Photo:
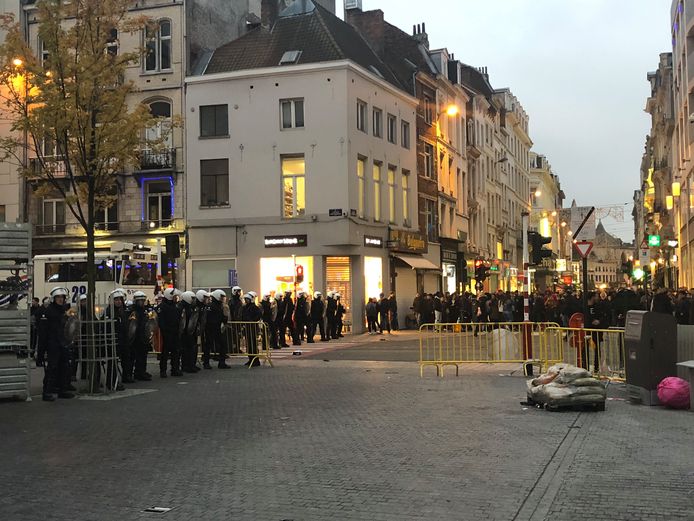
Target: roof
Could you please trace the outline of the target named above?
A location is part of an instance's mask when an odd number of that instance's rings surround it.
[[[292,64],[302,64],[349,60],[377,75],[398,88],[403,89],[403,85],[354,28],[337,17],[319,4],[315,4],[310,0],[296,1],[282,12],[272,27],[256,27],[243,36],[216,49],[204,72],[205,75],[227,72],[270,67],[278,67],[285,53],[293,51],[300,51],[300,57]]]

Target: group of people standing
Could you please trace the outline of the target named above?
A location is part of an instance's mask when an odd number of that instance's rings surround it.
[[[379,298],[369,298],[365,308],[368,332],[370,335],[381,334],[385,331],[391,334],[391,330],[395,331],[399,330],[397,301],[394,293],[392,291],[387,298],[383,292]]]
[[[204,290],[181,292],[173,288],[167,288],[157,296],[154,305],[149,302],[145,293],[139,291],[132,294],[132,301],[127,301],[125,289],[116,289],[110,293],[108,305],[101,318],[88,310],[87,295],[81,295],[76,310],[67,303],[68,289],[60,287],[53,288],[42,304],[35,298],[32,304],[32,345],[35,349],[37,365],[45,367],[43,400],[54,401],[58,398],[72,398],[75,389],[71,382],[76,379],[78,360],[107,357],[104,346],[99,352],[88,354],[84,339],[95,336],[114,337],[117,360],[104,363],[105,388],[118,391],[124,389],[124,384],[152,380],[152,375],[147,370],[148,355],[152,348],[153,335],[157,334],[160,341],[159,374],[160,378],[178,377],[212,367],[213,356],[219,369],[230,369],[226,362],[229,353],[240,354],[244,343],[249,367],[259,366],[258,341],[274,349],[289,347],[288,340],[299,346],[303,340],[312,343],[317,332],[323,342],[342,337],[344,310],[339,293],[329,292],[326,299],[317,291],[310,300],[305,292],[299,290],[295,301],[290,290],[278,297],[266,293],[258,304],[258,295],[253,290],[244,294],[239,286],[232,288],[230,297],[221,289],[210,292]],[[73,317],[78,319],[81,339],[68,338],[68,323]],[[101,379],[102,366],[96,365],[96,376]],[[82,377],[86,377],[86,365],[82,363]],[[202,350],[202,368],[197,364]]]

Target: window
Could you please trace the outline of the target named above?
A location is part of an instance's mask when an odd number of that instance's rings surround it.
[[[425,177],[430,178],[434,178],[435,164],[434,149],[433,145],[429,144],[424,144],[424,173]]]
[[[426,96],[425,95],[424,100],[424,119],[426,123],[431,124],[432,124],[433,119],[432,102],[430,97]]]
[[[373,169],[374,197],[374,221],[381,221],[381,174],[382,164],[374,162]]]
[[[357,102],[357,129],[363,132],[367,133],[367,104],[359,99]]]
[[[394,224],[396,217],[396,187],[395,182],[396,168],[392,166],[389,166],[388,171],[388,181],[389,215],[389,222]]]
[[[45,233],[65,233],[65,223],[66,225],[65,202],[62,200],[48,200],[44,199],[40,207],[40,214],[39,219],[40,225],[40,232]]]
[[[0,205],[0,223],[2,223],[6,222],[6,205]]]
[[[41,60],[41,64],[43,67],[47,67],[48,63],[47,63],[50,58],[50,53],[44,41],[40,39],[39,42],[40,56]]]
[[[213,159],[209,160],[200,160],[200,167],[201,191],[201,206],[205,207],[224,206],[229,206],[229,163],[228,159]]]
[[[282,157],[282,172],[283,194],[282,206],[284,218],[293,218],[305,215],[306,207],[305,184],[305,160],[303,155],[299,156],[289,157]]]
[[[118,231],[118,208],[117,201],[114,201],[110,207],[96,210],[95,215],[95,229],[107,231]]]
[[[373,121],[373,137],[383,138],[383,120],[382,118],[383,114],[382,109],[374,108],[372,117]]]
[[[109,35],[107,39],[106,50],[107,54],[114,57],[118,55],[119,44],[118,39],[118,28],[112,28]]]
[[[432,242],[438,242],[438,235],[437,210],[435,201],[429,200],[425,200],[425,214],[426,232],[428,240]]]
[[[406,170],[402,170],[401,184],[402,188],[403,206],[403,219],[405,223],[409,223],[410,216],[409,215],[409,178],[410,172]]]
[[[228,104],[220,104],[218,105],[200,106],[200,137],[225,137],[229,135],[228,122]]]
[[[173,149],[172,130],[172,115],[171,103],[168,101],[154,101],[149,104],[151,115],[157,118],[155,123],[145,131],[145,143],[140,155],[140,166],[142,170],[173,169],[175,166],[175,157]]]
[[[171,226],[173,217],[172,192],[172,187],[170,182],[157,182],[148,182],[146,188],[147,192],[146,196],[147,220],[147,226],[151,229],[166,227]]]
[[[401,121],[401,144],[403,148],[408,149],[410,148],[410,124],[405,121]]]
[[[358,191],[358,217],[365,220],[366,214],[366,197],[365,176],[365,172],[366,160],[363,158],[359,158],[357,162]]]
[[[281,129],[304,128],[304,101],[302,97],[301,99],[287,100],[283,100],[280,102],[281,108]]]
[[[387,138],[390,143],[397,143],[397,117],[388,113],[387,120]]]
[[[157,25],[146,29],[145,40],[145,47],[146,53],[144,66],[145,72],[155,72],[169,70],[171,69],[172,48],[171,33],[171,22],[167,20],[161,20]]]

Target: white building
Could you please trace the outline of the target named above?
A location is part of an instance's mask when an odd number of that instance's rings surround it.
[[[296,286],[308,292],[340,290],[354,318],[353,331],[362,331],[364,300],[389,291],[390,265],[387,244],[395,235],[403,245],[422,240],[417,235],[415,124],[417,99],[408,94],[356,31],[325,9],[307,0],[286,8],[271,29],[259,27],[215,51],[203,75],[186,78],[187,142],[188,288],[228,287],[235,283],[262,293],[294,290],[297,267],[303,270],[303,281]],[[404,287],[398,292],[400,310],[407,311],[415,287]]]

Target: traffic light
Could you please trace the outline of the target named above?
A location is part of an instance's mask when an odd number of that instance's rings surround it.
[[[543,248],[544,245],[549,243],[553,240],[549,237],[545,237],[538,233],[539,232],[528,232],[528,236],[530,247],[530,265],[541,265],[544,258],[550,258],[552,255],[552,251]]]
[[[488,276],[489,268],[483,260],[476,260],[475,263],[475,279],[479,284],[485,281]]]
[[[298,285],[304,281],[304,269],[302,265],[297,265],[296,268],[295,281]]]

